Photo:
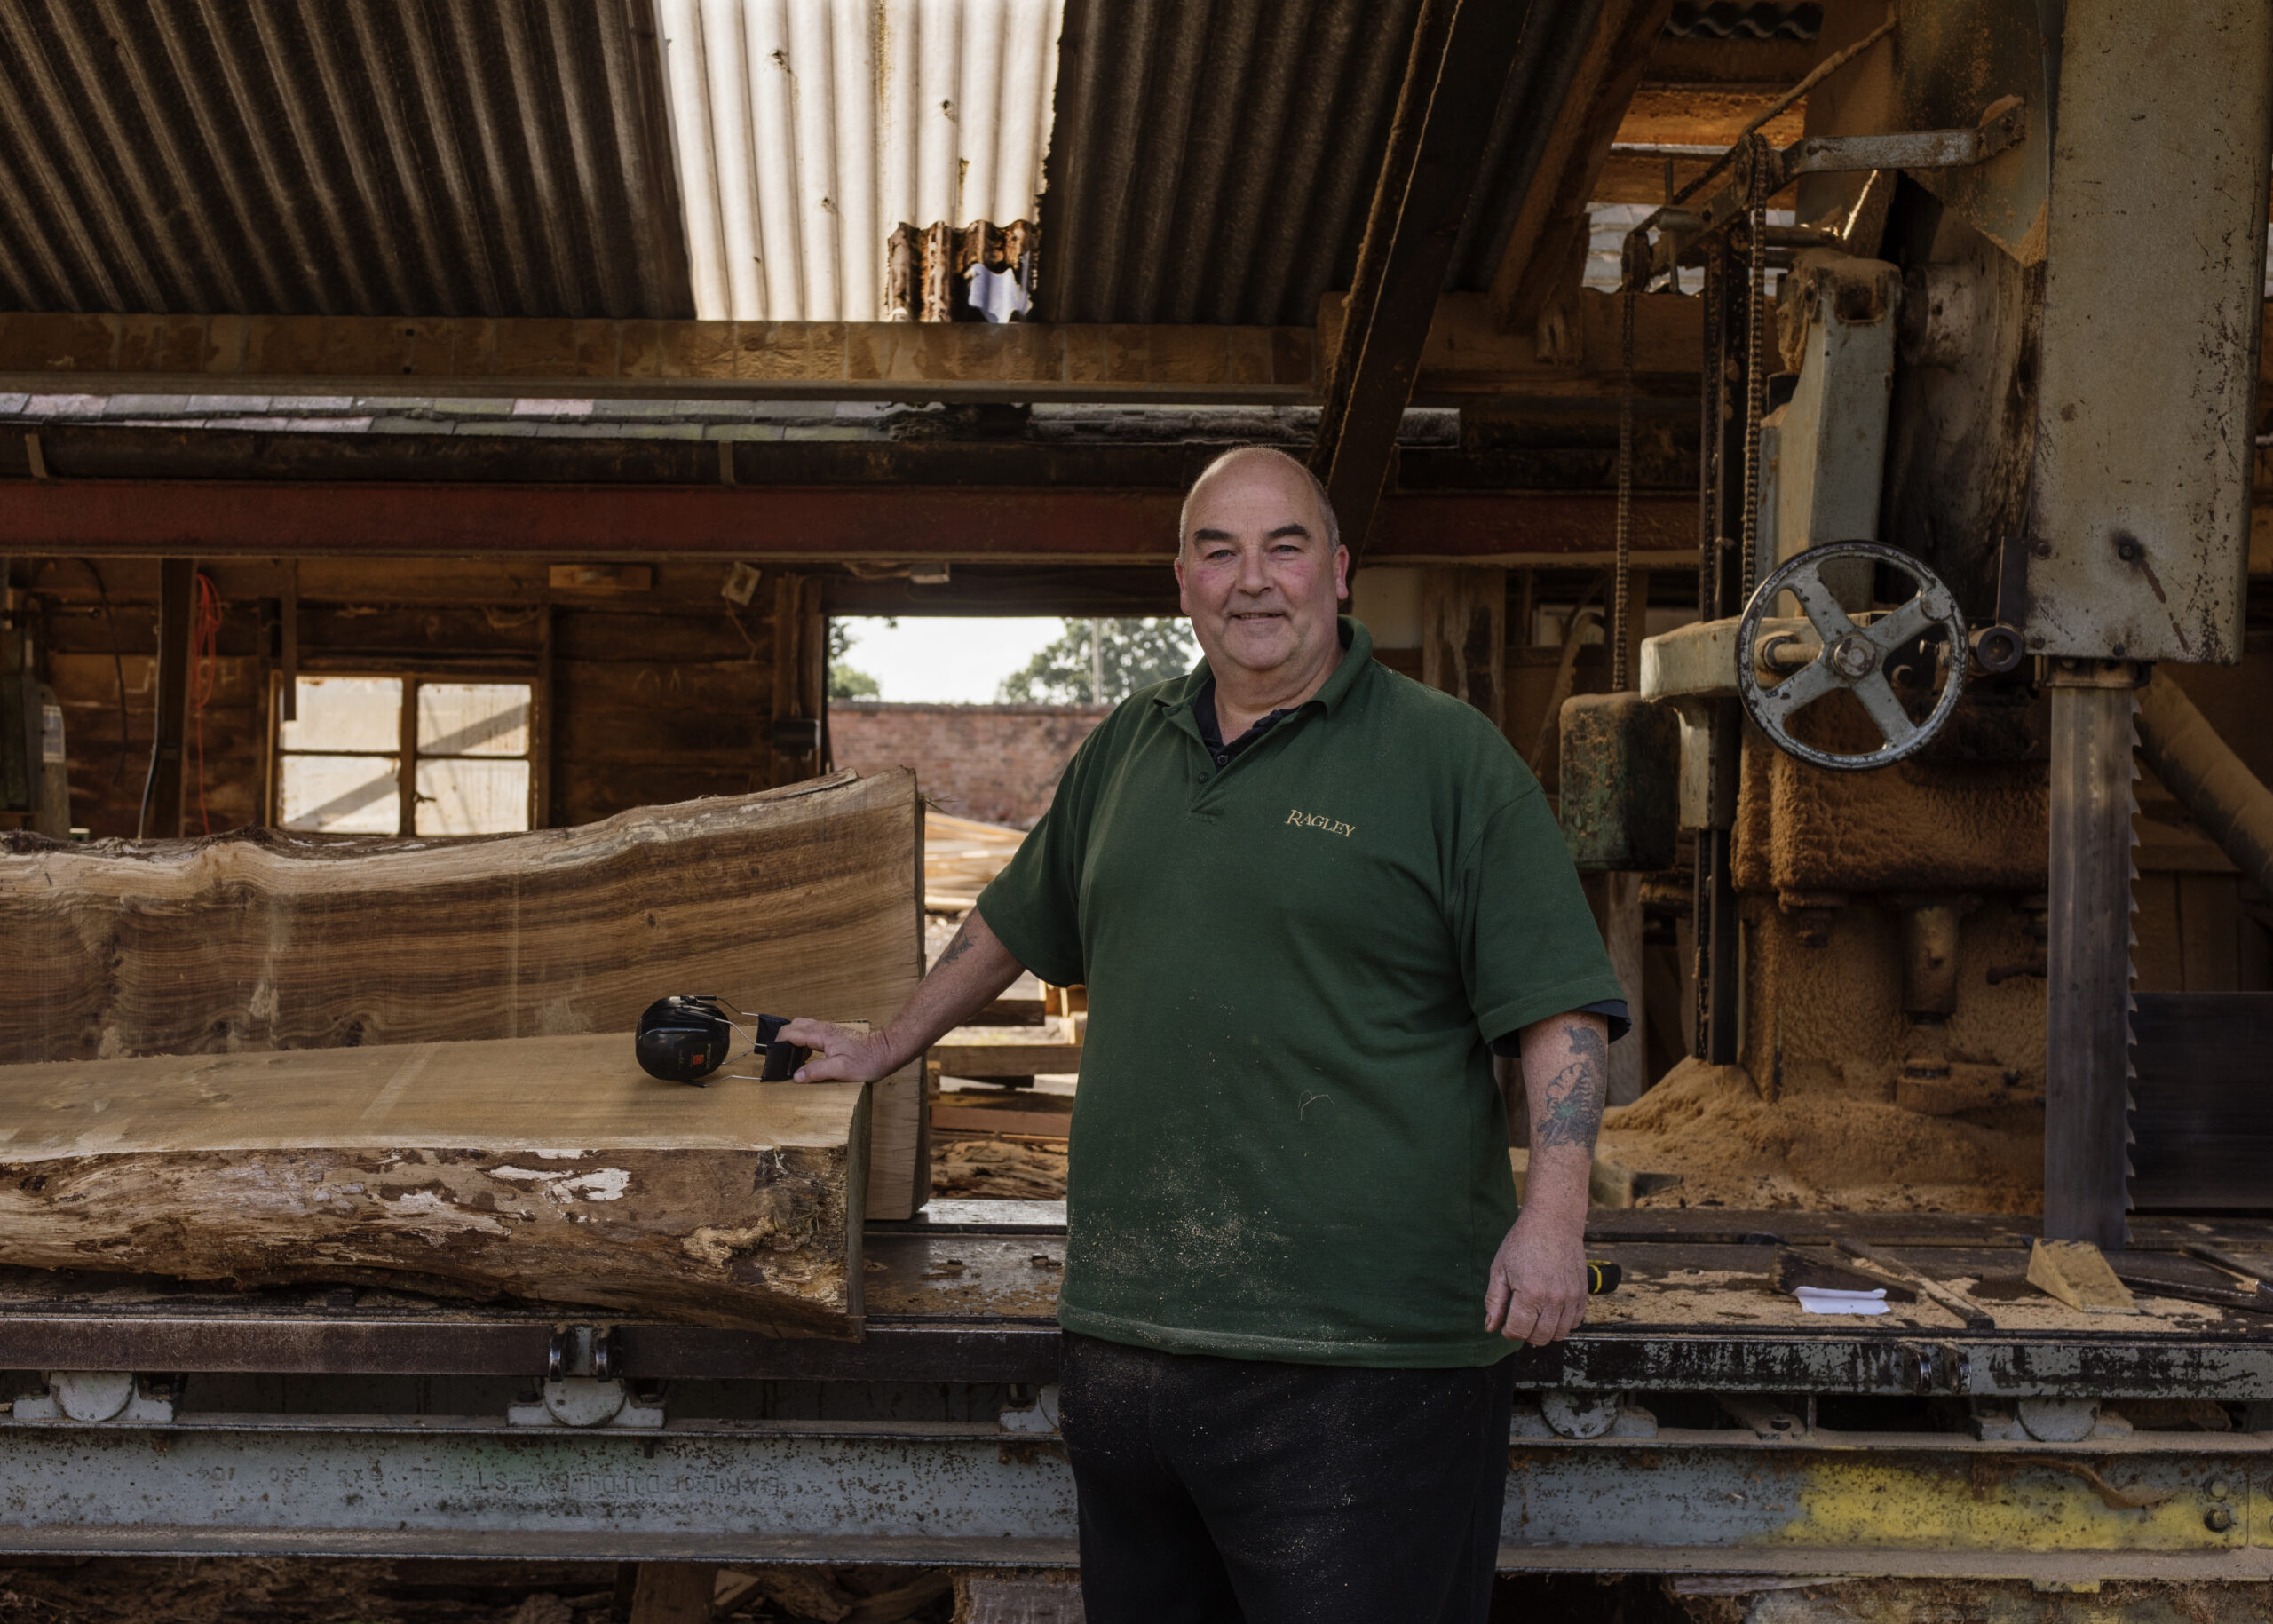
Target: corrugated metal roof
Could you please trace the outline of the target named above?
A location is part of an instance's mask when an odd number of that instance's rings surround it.
[[[1601,18],[1604,0],[1534,0],[1487,139],[1471,200],[1447,273],[1447,287],[1460,291],[1488,290],[1507,250],[1520,211],[1543,160],[1555,122],[1568,95],[1583,52]]]
[[[0,0],[0,301],[15,309],[139,313],[588,316],[690,316],[680,227],[642,0]]]
[[[1070,0],[1061,40],[1058,91],[1043,203],[1040,314],[1052,321],[1311,324],[1325,289],[1348,287],[1418,14],[1418,0]]]
[[[1675,38],[1779,40],[1813,42],[1819,36],[1824,8],[1817,0],[1802,0],[1796,4],[1780,4],[1767,0],[1741,3],[1736,0],[1679,0],[1671,12],[1664,33]]]
[[[1048,321],[1310,324],[1324,291],[1349,288],[1418,19],[1418,0],[1069,0],[1042,218],[1040,313]],[[1490,286],[1602,0],[1537,0],[1486,142],[1469,218],[1455,249],[1447,286],[1472,290]]]
[[[875,321],[884,315],[888,238],[896,227],[1033,220],[1049,124],[1062,0],[660,0],[674,146],[685,190],[690,268],[696,311],[703,319]]]

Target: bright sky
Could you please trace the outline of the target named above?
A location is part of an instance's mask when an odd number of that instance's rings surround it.
[[[1063,622],[1057,617],[973,618],[955,616],[902,616],[894,628],[874,617],[845,617],[841,622],[852,635],[844,663],[876,677],[883,701],[898,702],[994,702],[1001,680],[1026,666],[1034,653],[1063,634]]]

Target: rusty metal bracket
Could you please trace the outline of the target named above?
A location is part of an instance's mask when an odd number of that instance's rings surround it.
[[[1653,275],[1696,260],[1695,246],[1700,238],[1729,229],[1802,174],[1952,169],[1976,166],[2012,147],[2024,138],[2026,105],[2019,97],[2007,97],[1989,107],[1976,127],[1851,136],[1810,136],[1779,150],[1755,134],[1748,134],[1729,151],[1730,180],[1703,201],[1686,209],[1662,209],[1635,227],[1634,234],[1660,234],[1651,257]],[[1841,234],[1805,226],[1767,227],[1762,244],[1769,250],[1841,245]]]

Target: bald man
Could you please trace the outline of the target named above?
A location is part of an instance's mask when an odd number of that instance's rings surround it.
[[[1075,754],[1052,804],[899,1016],[873,1035],[800,1020],[784,1035],[817,1050],[802,1080],[874,1080],[898,1069],[1031,969],[1046,982],[1089,986],[1089,1024],[1071,1139],[1061,1425],[1078,1488],[1084,1601],[1091,1624],[1485,1620],[1499,1541],[1511,1403],[1510,1344],[1552,1343],[1580,1323],[1586,1298],[1582,1241],[1591,1152],[1624,1003],[1556,822],[1532,775],[1480,712],[1375,662],[1366,627],[1338,614],[1350,567],[1325,491],[1300,462],[1254,447],[1216,458],[1186,497],[1175,574],[1205,660],[1191,673],[1124,701]],[[1520,1055],[1532,1119],[1527,1200],[1517,1212],[1492,1054]]]

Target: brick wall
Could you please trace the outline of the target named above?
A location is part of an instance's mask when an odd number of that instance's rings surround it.
[[[829,730],[835,764],[867,773],[904,765],[915,771],[922,789],[944,812],[984,821],[1029,828],[1049,805],[1060,774],[1076,749],[1112,709],[1102,706],[911,704],[839,701],[829,706]]]

